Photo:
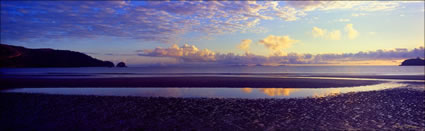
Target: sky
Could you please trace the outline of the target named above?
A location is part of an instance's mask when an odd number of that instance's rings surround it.
[[[420,57],[424,58],[424,1],[256,1],[95,1],[1,1],[1,43],[32,48],[49,48],[82,52],[99,59],[116,62],[125,61],[128,65],[139,66],[150,65],[154,66],[179,65],[267,65],[271,66],[280,65],[398,65],[404,59]]]

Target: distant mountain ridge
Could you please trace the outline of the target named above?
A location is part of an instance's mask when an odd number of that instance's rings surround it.
[[[43,49],[30,49],[18,46],[7,45],[5,44],[0,44],[0,67],[114,67],[113,63],[109,61],[104,61],[93,58],[85,54],[78,52],[66,50],[58,50],[45,48]]]
[[[419,58],[413,59],[408,59],[402,62],[403,63],[399,66],[425,66],[425,60],[422,59],[418,57]]]

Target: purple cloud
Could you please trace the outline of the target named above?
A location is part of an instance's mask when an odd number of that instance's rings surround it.
[[[380,50],[365,52],[352,53],[334,54],[330,53],[326,54],[305,54],[289,53],[283,56],[267,56],[257,55],[249,53],[245,53],[244,55],[238,55],[231,53],[224,54],[218,52],[214,52],[208,49],[199,50],[196,46],[187,44],[181,47],[174,45],[168,48],[156,48],[152,50],[142,50],[138,51],[140,56],[161,57],[169,57],[174,58],[181,62],[181,64],[195,62],[206,62],[225,65],[270,65],[293,64],[332,64],[350,61],[361,61],[388,60],[386,61],[409,59],[407,58],[425,57],[425,51],[424,47],[420,47],[409,50],[404,48],[400,48],[391,50]]]

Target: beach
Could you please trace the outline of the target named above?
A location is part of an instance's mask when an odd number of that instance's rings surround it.
[[[92,96],[54,95],[11,93],[0,93],[0,130],[167,130],[171,129],[182,130],[292,130],[296,129],[333,130],[370,130],[374,129],[383,130],[425,130],[424,110],[425,91],[406,88],[379,91],[350,93],[326,97],[299,99],[218,99],[196,98],[189,99],[154,97],[126,97]]]
[[[239,88],[249,87],[253,89],[257,88],[265,93],[277,93],[269,92],[263,89],[285,89],[282,95],[289,95],[290,91],[308,88],[316,89],[323,88],[349,88],[374,85],[391,82],[402,83],[403,87],[389,89],[320,95],[304,98],[261,98],[257,99],[233,98],[215,98],[197,97],[193,98],[177,97],[108,96],[90,95],[76,95],[4,92],[0,94],[0,130],[167,130],[171,129],[180,130],[295,130],[303,129],[312,130],[425,130],[424,107],[425,93],[423,75],[409,76],[403,75],[393,76],[330,76],[290,77],[266,77],[252,76],[246,77],[238,76],[177,76],[168,75],[164,76],[85,78],[80,76],[63,78],[54,76],[44,77],[36,76],[2,77],[0,81],[3,90],[14,88],[122,88],[126,87],[139,88]]]

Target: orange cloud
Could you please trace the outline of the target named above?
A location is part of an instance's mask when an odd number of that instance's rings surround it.
[[[142,50],[142,54],[140,55],[149,56],[156,56],[173,57],[181,59],[184,61],[193,62],[215,61],[215,52],[212,51],[208,49],[199,50],[196,46],[192,45],[184,44],[183,46],[179,47],[178,45],[174,44],[171,47],[167,48],[160,48],[160,47],[153,49],[154,50],[148,49]]]
[[[264,39],[259,41],[260,42],[258,43],[263,45],[270,50],[275,51],[273,52],[281,51],[283,49],[288,48],[293,44],[298,42],[298,40],[291,39],[289,36],[278,36],[270,35]]]

